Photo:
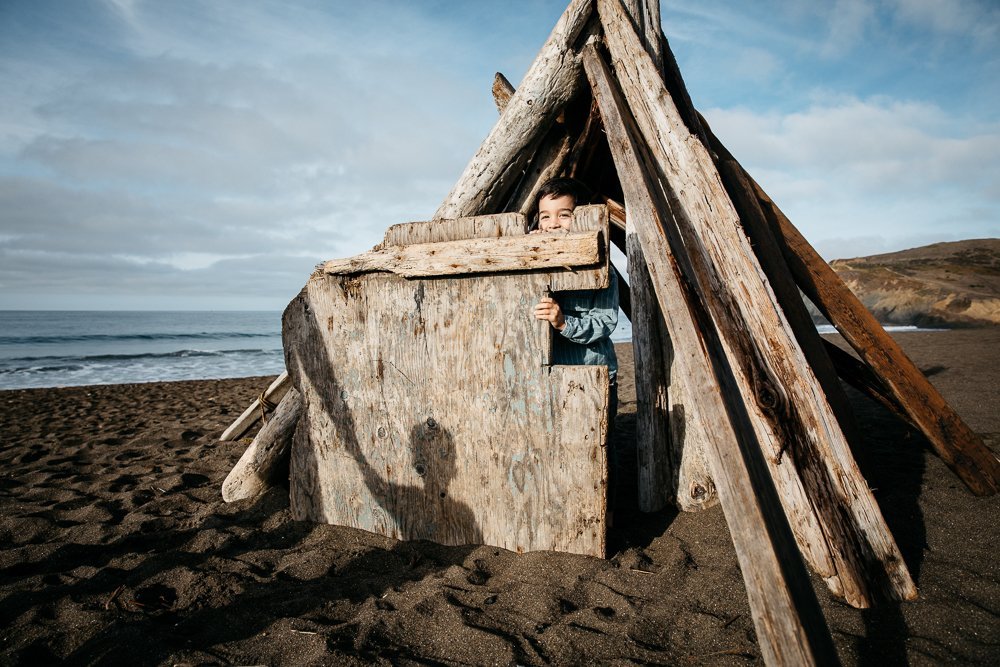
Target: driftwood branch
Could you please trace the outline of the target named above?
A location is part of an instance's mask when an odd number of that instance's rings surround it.
[[[302,408],[302,400],[297,390],[291,388],[280,402],[273,416],[261,430],[229,474],[223,484],[222,495],[225,503],[254,497],[260,495],[273,485],[281,470],[287,470],[292,439]]]
[[[238,439],[256,423],[261,417],[261,403],[259,398],[253,401],[245,410],[224,432],[219,439],[224,442]],[[266,401],[272,404],[279,403],[291,386],[287,371],[281,373],[270,385],[263,394]]]
[[[754,253],[765,274],[784,315],[816,378],[819,382],[841,428],[855,446],[861,446],[852,410],[811,316],[807,310],[782,253],[762,210],[755,193],[740,165],[711,132],[707,122],[695,112],[703,133],[707,137],[724,186],[737,211],[744,230],[751,242]],[[675,88],[684,88],[682,82]]]
[[[501,72],[496,72],[492,89],[493,97],[499,113],[503,112],[509,102],[515,91],[514,87],[506,77]]]

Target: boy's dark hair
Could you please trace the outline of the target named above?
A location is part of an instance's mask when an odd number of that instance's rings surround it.
[[[543,183],[535,199],[535,210],[537,211],[538,205],[542,199],[548,196],[557,198],[563,196],[569,195],[573,197],[575,206],[581,206],[589,203],[591,194],[588,188],[581,182],[572,178],[553,178]]]

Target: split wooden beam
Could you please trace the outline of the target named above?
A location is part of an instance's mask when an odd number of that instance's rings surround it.
[[[690,258],[698,289],[720,331],[722,342],[743,396],[785,510],[804,555],[836,595],[857,607],[868,607],[879,589],[898,599],[914,599],[917,591],[878,507],[858,469],[840,427],[760,268],[708,150],[685,126],[655,66],[631,26],[619,0],[598,0],[597,6],[618,81],[652,157],[651,167],[659,176],[682,240],[680,244]]]
[[[501,205],[521,176],[525,167],[534,151],[528,150],[543,137],[562,108],[580,90],[582,73],[575,47],[583,34],[593,13],[593,0],[572,0],[558,22],[496,124],[434,215],[434,219],[450,219],[477,215],[490,212]]]
[[[767,664],[836,664],[835,650],[779,502],[754,436],[754,430],[745,426],[744,406],[710,316],[690,282],[675,249],[681,242],[671,224],[671,213],[651,175],[649,160],[640,144],[633,122],[608,68],[593,44],[583,48],[584,66],[602,114],[632,223],[641,239],[651,280],[672,336],[680,350],[674,363],[690,379],[694,402],[703,408],[703,425],[709,435],[707,452],[744,578],[763,656]]]
[[[410,278],[420,277],[595,266],[602,258],[603,234],[597,230],[562,233],[543,233],[485,239],[479,238],[401,246],[388,246],[346,259],[330,260],[321,265],[320,272],[332,275],[342,275],[384,271]]]
[[[261,417],[262,411],[260,398],[253,401],[245,410],[220,436],[219,441],[228,441],[237,440],[253,426]],[[266,402],[273,405],[277,405],[292,386],[286,370],[275,379],[263,393],[263,397]]]

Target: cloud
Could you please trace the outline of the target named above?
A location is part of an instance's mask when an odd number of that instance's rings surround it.
[[[853,48],[864,39],[875,17],[875,9],[872,3],[867,0],[837,0],[830,8],[828,19],[829,30],[828,35],[820,50],[824,56],[839,56]]]
[[[215,279],[248,262],[282,293],[295,293],[317,261],[356,254],[376,243],[390,223],[429,218],[496,117],[489,94],[490,72],[484,69],[483,82],[468,78],[462,63],[442,68],[443,55],[467,49],[474,36],[456,34],[448,23],[431,23],[418,7],[381,5],[349,10],[306,5],[194,3],[183,13],[168,5],[113,2],[86,16],[103,27],[92,35],[62,23],[52,8],[23,5],[24,25],[46,21],[45,41],[26,28],[0,49],[0,179],[0,248],[7,264],[3,283],[23,292],[53,290],[93,296],[139,290],[181,294],[192,279],[228,298],[232,281]],[[299,273],[283,273],[275,267],[282,257],[294,257]],[[66,266],[77,270],[74,280],[47,280]],[[32,72],[33,82],[16,73]],[[10,304],[9,290],[0,305]]]
[[[959,123],[932,104],[894,100],[845,98],[819,101],[795,113],[755,112],[745,109],[709,109],[705,113],[715,132],[811,240],[831,253],[871,254],[938,240],[1000,236],[1000,203],[995,176],[1000,170],[1000,123]]]
[[[1000,37],[1000,8],[994,2],[970,0],[891,0],[890,4],[894,10],[895,18],[901,22],[946,37],[971,38],[972,43],[978,48],[987,47],[995,49]]]
[[[730,136],[735,147],[763,167],[803,173],[808,171],[837,172],[856,186],[878,192],[888,189],[907,194],[925,192],[928,188],[971,187],[981,195],[988,197],[992,171],[1000,166],[1000,123],[964,125],[957,132],[955,120],[935,106],[927,103],[880,99],[864,100],[847,98],[818,102],[803,111],[785,114],[773,112],[761,114],[742,109],[712,109],[706,113],[719,134]]]

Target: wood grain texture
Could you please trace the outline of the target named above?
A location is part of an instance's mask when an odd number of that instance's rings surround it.
[[[626,14],[630,17],[643,45],[651,59],[658,68],[662,67],[663,60],[662,45],[662,29],[661,25],[659,0],[623,0],[623,4]]]
[[[994,495],[1000,487],[1000,460],[964,422],[857,298],[794,226],[760,186],[747,175],[775,233],[781,240],[786,259],[798,285],[878,376],[909,418],[929,440],[935,451],[973,493],[980,496]]]
[[[279,471],[287,470],[293,434],[301,413],[302,402],[299,394],[294,388],[290,388],[281,400],[274,413],[257,435],[224,481],[222,488],[222,496],[225,502],[229,502],[256,497],[264,492],[278,481]]]
[[[572,0],[542,47],[514,95],[506,105],[500,118],[465,169],[458,181],[436,211],[434,219],[458,218],[492,212],[502,204],[534,152],[534,146],[547,131],[560,110],[580,89],[582,74],[574,46],[584,31],[593,12],[593,0]]]
[[[392,225],[387,229],[382,242],[375,249],[393,246],[403,246],[422,243],[431,243],[479,238],[497,238],[524,235],[527,231],[527,221],[524,216],[517,213],[501,213],[497,214],[455,219],[413,222]]]
[[[590,289],[605,289],[609,284],[610,275],[609,266],[610,249],[609,242],[609,221],[607,207],[602,205],[578,206],[574,211],[574,221],[570,231],[578,233],[599,231],[600,257],[597,267],[586,270],[566,270],[550,271],[550,285],[552,291],[564,291]]]
[[[826,578],[832,593],[859,607],[868,606],[879,589],[898,599],[913,599],[917,591],[882,516],[855,462],[836,418],[785,317],[758,262],[704,144],[687,130],[657,70],[623,15],[620,0],[598,0],[598,8],[618,79],[657,169],[662,170],[669,204],[690,257],[699,288],[720,330],[728,358],[746,395],[753,399],[754,423],[801,550],[816,570]]]
[[[673,341],[675,365],[689,379],[693,401],[702,409],[702,425],[708,436],[706,453],[738,556],[763,656],[767,664],[810,665],[837,662],[832,641],[796,550],[788,524],[754,438],[754,429],[745,426],[743,401],[727,364],[713,321],[685,273],[691,272],[678,236],[671,226],[671,215],[632,120],[611,73],[592,44],[583,49],[584,66],[602,113],[616,168],[629,205],[629,219],[641,241],[652,282]]]
[[[786,319],[813,372],[816,376],[843,432],[855,447],[861,447],[860,437],[851,408],[830,358],[811,316],[808,312],[787,264],[744,171],[732,155],[714,135],[705,119],[695,111],[702,135],[707,137],[724,186],[736,210],[758,261],[765,274]],[[684,88],[682,82],[674,88]]]
[[[252,427],[261,417],[261,407],[259,398],[253,401],[245,410],[220,436],[219,441],[230,441],[238,439]],[[265,399],[271,403],[275,404],[279,403],[291,386],[287,372],[282,372],[268,387],[264,393]]]
[[[547,366],[551,351],[551,327],[532,318],[531,310],[551,280],[545,273],[408,281],[388,273],[346,277],[315,275],[284,313],[283,328],[287,368],[304,401],[304,413],[295,437],[291,465],[291,500],[294,517],[357,527],[400,539],[429,539],[445,544],[486,543],[517,551],[551,549],[603,556],[606,470],[605,450],[608,379],[607,368]]]
[[[349,258],[326,261],[319,270],[328,274],[348,275],[379,271],[389,272],[405,277],[422,277],[579,267],[596,266],[602,256],[602,248],[605,244],[599,230],[555,234],[538,234],[492,238],[481,238],[386,247]]]
[[[639,236],[633,228],[627,228],[627,246],[630,286],[635,314],[632,319],[632,342],[636,368],[643,371],[636,374],[636,439],[639,479],[639,501],[641,511],[656,511],[670,502],[683,511],[698,511],[716,505],[718,500],[704,453],[706,435],[698,418],[698,407],[689,389],[686,374],[674,365],[674,349],[649,272]],[[672,307],[683,307],[675,303]]]

